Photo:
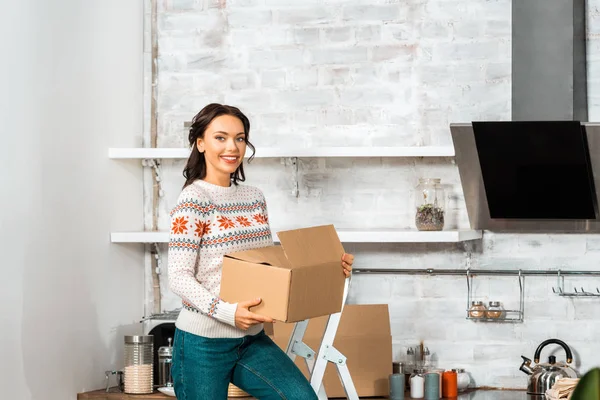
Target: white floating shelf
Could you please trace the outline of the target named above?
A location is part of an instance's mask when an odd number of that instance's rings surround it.
[[[429,232],[410,230],[391,230],[338,230],[338,234],[342,242],[349,243],[403,243],[436,242],[440,243],[445,242],[459,242],[478,239],[482,238],[482,231],[472,230],[453,230]],[[167,243],[169,240],[169,232],[163,231],[151,232],[115,232],[111,233],[111,242],[116,243]]]
[[[319,157],[453,157],[455,154],[453,146],[415,146],[411,147],[325,147],[303,148],[257,148],[255,158],[300,157],[306,158]],[[191,151],[186,148],[109,148],[109,158],[114,159],[187,159]],[[251,154],[248,152],[247,157]]]

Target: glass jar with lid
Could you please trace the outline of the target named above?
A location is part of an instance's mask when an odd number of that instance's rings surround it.
[[[124,345],[124,392],[130,394],[143,394],[152,393],[153,389],[153,335],[136,335],[134,336],[124,336]]]
[[[496,319],[498,319],[503,318],[504,314],[504,310],[500,302],[496,301],[490,301],[486,313],[487,318]]]
[[[416,191],[415,201],[416,209],[415,222],[416,226],[419,231],[439,231],[443,229],[445,217],[445,192],[443,187],[439,178],[420,178]]]
[[[409,378],[410,384],[410,394],[411,398],[416,399],[424,398],[425,386],[425,369],[419,368],[415,368]]]
[[[469,309],[469,317],[478,319],[487,317],[486,316],[486,312],[487,308],[486,307],[483,303],[482,301],[473,301],[471,302],[471,306]]]

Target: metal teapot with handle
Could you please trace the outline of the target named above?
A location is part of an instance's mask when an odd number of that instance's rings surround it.
[[[534,354],[534,361],[537,365],[531,367],[531,360],[526,357],[522,356],[523,362],[520,367],[520,370],[530,376],[528,386],[527,393],[535,395],[545,395],[546,390],[551,389],[556,380],[563,377],[574,378],[578,378],[578,372],[569,366],[573,359],[571,350],[564,341],[556,339],[548,339],[540,344]],[[556,362],[556,356],[550,356],[547,363],[538,363],[542,349],[549,344],[558,344],[566,351],[566,363],[562,362]]]

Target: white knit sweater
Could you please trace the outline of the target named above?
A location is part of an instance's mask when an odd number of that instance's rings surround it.
[[[263,324],[256,325],[245,331],[236,327],[234,319],[237,305],[225,302],[219,298],[223,258],[225,254],[273,245],[264,195],[259,189],[251,186],[243,185],[224,187],[198,180],[182,190],[176,205],[171,212],[171,227],[168,254],[168,271],[170,287],[173,292],[182,298],[183,307],[176,322],[177,328],[201,336],[213,338],[236,338],[259,333]]]

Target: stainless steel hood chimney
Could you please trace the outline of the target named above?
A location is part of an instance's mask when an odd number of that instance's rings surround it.
[[[587,232],[600,231],[597,199],[600,180],[600,124],[577,122],[587,120],[587,94],[585,40],[585,0],[529,0],[512,2],[512,121],[485,121],[450,125],[463,190],[470,222],[472,228],[499,231],[562,232]]]

